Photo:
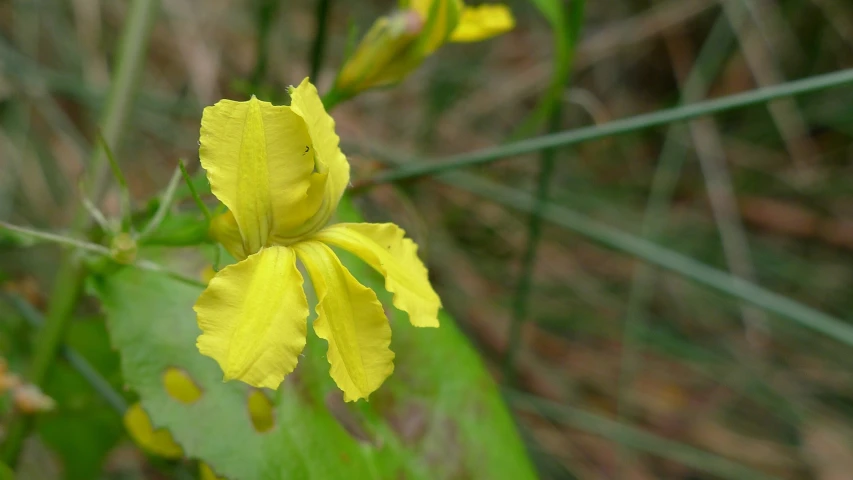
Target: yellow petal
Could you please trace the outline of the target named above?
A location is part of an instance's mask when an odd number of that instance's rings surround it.
[[[483,40],[509,31],[514,28],[515,22],[511,12],[507,6],[499,4],[485,4],[472,7],[466,6],[462,9],[460,21],[450,37],[451,42],[473,42]]]
[[[315,172],[314,153],[309,132],[302,118],[286,106],[275,106],[252,97],[248,102],[224,100],[204,109],[200,139],[200,160],[207,173],[212,191],[232,212],[238,224],[246,253],[253,253],[268,244],[271,233],[288,230],[303,223],[316,212],[323,199],[322,193],[325,176],[322,172]]]
[[[184,455],[181,447],[176,443],[167,429],[154,429],[150,419],[138,401],[129,407],[125,413],[123,420],[125,427],[135,442],[142,448],[152,454],[167,458],[180,458]]]
[[[427,269],[417,255],[417,245],[410,239],[404,238],[405,232],[394,224],[343,223],[330,226],[316,234],[313,238],[323,242],[338,246],[358,256],[372,267],[385,276],[385,288],[394,294],[393,304],[399,309],[407,312],[412,324],[419,327],[438,327],[438,311],[441,306],[440,300],[429,282]]]
[[[303,289],[303,279],[296,266],[294,251],[286,247],[270,247],[218,272],[198,299],[194,308],[202,333],[197,342],[200,352],[215,359],[223,370],[225,380],[238,379],[256,387],[277,388],[287,374],[293,370],[306,341],[307,302]]]
[[[237,221],[234,216],[229,210],[224,213],[216,216],[211,219],[209,230],[210,237],[224,246],[227,251],[238,261],[246,258],[248,254],[245,250]]]
[[[321,242],[309,241],[297,243],[293,247],[310,274],[318,300],[317,317],[313,324],[316,334],[327,341],[329,346],[327,356],[331,366],[330,374],[344,394],[345,401],[353,401],[364,398],[377,389],[393,371],[394,354],[389,348],[391,337],[390,327],[381,304],[372,290],[360,284],[342,264],[332,250]]]
[[[314,227],[318,229],[324,226],[334,212],[341,197],[350,180],[350,165],[339,147],[340,138],[335,131],[335,121],[326,111],[314,85],[306,77],[298,86],[290,90],[292,111],[303,118],[312,139],[317,172],[328,175],[325,185],[325,191],[323,208],[327,214],[324,218],[313,218]]]

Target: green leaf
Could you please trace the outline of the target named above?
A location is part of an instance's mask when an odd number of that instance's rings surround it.
[[[212,359],[201,356],[194,345],[199,332],[192,306],[201,290],[158,274],[126,268],[113,275],[93,278],[91,283],[107,314],[114,346],[120,350],[126,383],[138,393],[155,426],[168,428],[189,457],[198,458],[211,465],[214,471],[229,478],[264,479],[293,478],[536,478],[508,412],[482,362],[448,316],[442,316],[440,329],[417,329],[409,325],[404,316],[395,314],[386,299],[394,333],[391,346],[396,354],[396,371],[372,397],[370,403],[343,404],[342,395],[329,376],[325,343],[311,334],[298,368],[276,392],[268,395],[274,407],[273,427],[260,434],[253,425],[248,406],[249,388],[240,382],[223,383],[221,370]],[[163,386],[163,373],[172,366],[185,371],[202,391],[201,398],[187,405],[171,397]],[[375,275],[368,275],[363,264],[346,263],[361,281],[382,293],[382,284]],[[359,220],[346,204],[342,208],[348,221]]]
[[[63,464],[63,479],[97,478],[102,470],[103,462],[108,453],[123,436],[122,420],[76,371],[64,362],[58,362],[51,370],[46,380],[45,392],[57,401],[58,410],[55,414],[39,417],[38,431],[43,441],[57,453]],[[71,322],[67,338],[68,344],[84,354],[87,360],[109,379],[114,388],[120,387],[121,382],[117,355],[110,347],[104,324],[97,319]]]
[[[208,231],[209,226],[207,221],[196,212],[191,213],[169,213],[155,230],[145,238],[143,244],[148,245],[177,246],[185,246],[196,245],[209,242]]]
[[[14,472],[4,463],[0,462],[0,480],[14,480]]]

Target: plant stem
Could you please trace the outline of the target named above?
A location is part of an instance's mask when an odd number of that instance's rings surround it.
[[[555,164],[556,148],[550,148],[543,151],[540,161],[534,209],[529,216],[527,236],[525,248],[521,262],[521,268],[513,302],[513,313],[510,323],[506,355],[504,361],[504,383],[511,386],[515,381],[515,374],[514,363],[521,345],[521,327],[526,321],[538,248],[540,243],[542,226],[542,210],[548,202],[549,192]],[[549,131],[555,131],[559,129],[562,110],[558,101],[552,108],[549,123]]]
[[[473,152],[460,154],[432,161],[409,161],[403,166],[394,170],[381,173],[353,188],[358,190],[382,183],[395,182],[441,173],[446,171],[489,163],[504,158],[538,151],[548,148],[574,145],[589,141],[714,114],[767,102],[776,99],[809,93],[846,84],[853,83],[853,68],[790,82],[776,86],[758,89],[721,98],[648,113],[606,123],[543,136]]]
[[[62,346],[62,355],[68,362],[113,409],[122,416],[126,410],[127,405],[124,399],[94,367],[79,353],[70,346]],[[45,321],[43,316],[29,303],[17,295],[9,296],[9,301],[25,320],[35,327],[41,327]]]
[[[135,95],[137,80],[141,75],[151,30],[159,9],[159,0],[134,0],[130,8],[117,55],[117,65],[112,80],[108,101],[100,122],[100,130],[106,143],[114,147],[118,147]],[[38,333],[28,379],[32,384],[41,385],[51,364],[55,361],[66,327],[77,303],[85,273],[79,262],[78,254],[72,250],[65,250],[56,276],[44,327]],[[32,416],[16,414],[9,426],[8,434],[0,452],[0,460],[14,468],[24,441],[32,425]],[[94,179],[90,184],[92,192],[86,192],[87,196],[97,202],[104,193],[109,172],[102,148],[95,147],[88,167]],[[83,232],[90,222],[86,209],[80,206],[74,216],[71,232]]]
[[[317,27],[311,53],[311,66],[310,77],[312,82],[316,85],[319,83],[319,76],[322,65],[325,52],[325,45],[326,41],[330,7],[330,0],[317,0],[317,8],[315,17],[317,23]]]
[[[174,171],[165,191],[161,198],[158,208],[151,220],[139,235],[138,240],[141,241],[156,231],[168,213],[174,200],[175,192],[182,177],[182,170],[180,166],[174,170]]]
[[[654,290],[656,271],[654,266],[644,263],[636,266],[633,273],[623,328],[617,399],[617,415],[619,420],[630,422],[633,411],[629,396],[630,390],[642,360],[638,343],[639,334],[646,325],[646,312]],[[655,242],[665,221],[685,159],[688,154],[687,148],[681,140],[686,132],[682,125],[672,125],[668,131],[658,162],[645,208],[641,230],[642,237]],[[734,38],[726,18],[721,15],[715,23],[695,61],[694,66],[683,85],[681,103],[700,101],[707,93],[711,79],[715,78],[723,67],[734,43]],[[627,472],[629,467],[626,460],[628,453],[623,450],[620,456],[620,473]]]
[[[259,5],[256,12],[257,34],[257,51],[255,65],[250,81],[252,93],[257,93],[262,86],[267,73],[269,51],[269,34],[273,19],[276,15],[280,2],[273,0],[259,0]]]

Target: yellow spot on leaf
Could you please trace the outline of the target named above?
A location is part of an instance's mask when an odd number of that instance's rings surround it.
[[[149,417],[142,407],[138,402],[129,407],[124,416],[124,423],[125,427],[135,442],[143,449],[152,454],[167,458],[180,458],[184,455],[181,447],[176,443],[167,429],[155,429]]]
[[[249,391],[248,402],[248,407],[251,420],[256,430],[262,433],[270,430],[274,427],[275,421],[274,413],[272,404],[263,391],[257,389],[253,389]]]
[[[190,404],[198,400],[202,393],[201,389],[197,386],[190,376],[184,371],[174,367],[170,367],[163,373],[163,381],[165,389],[172,398],[182,403]]]

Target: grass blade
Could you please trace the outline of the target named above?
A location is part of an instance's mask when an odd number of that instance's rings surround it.
[[[763,103],[776,99],[809,93],[839,86],[853,82],[853,68],[786,83],[772,87],[758,89],[717,99],[681,106],[666,110],[661,110],[603,124],[571,130],[468,153],[464,153],[433,161],[408,161],[404,166],[391,171],[381,173],[355,187],[359,189],[382,183],[395,182],[440,173],[445,171],[484,164],[511,156],[529,153],[549,148],[574,145],[615,135],[624,134],[644,129],[718,113]]]

